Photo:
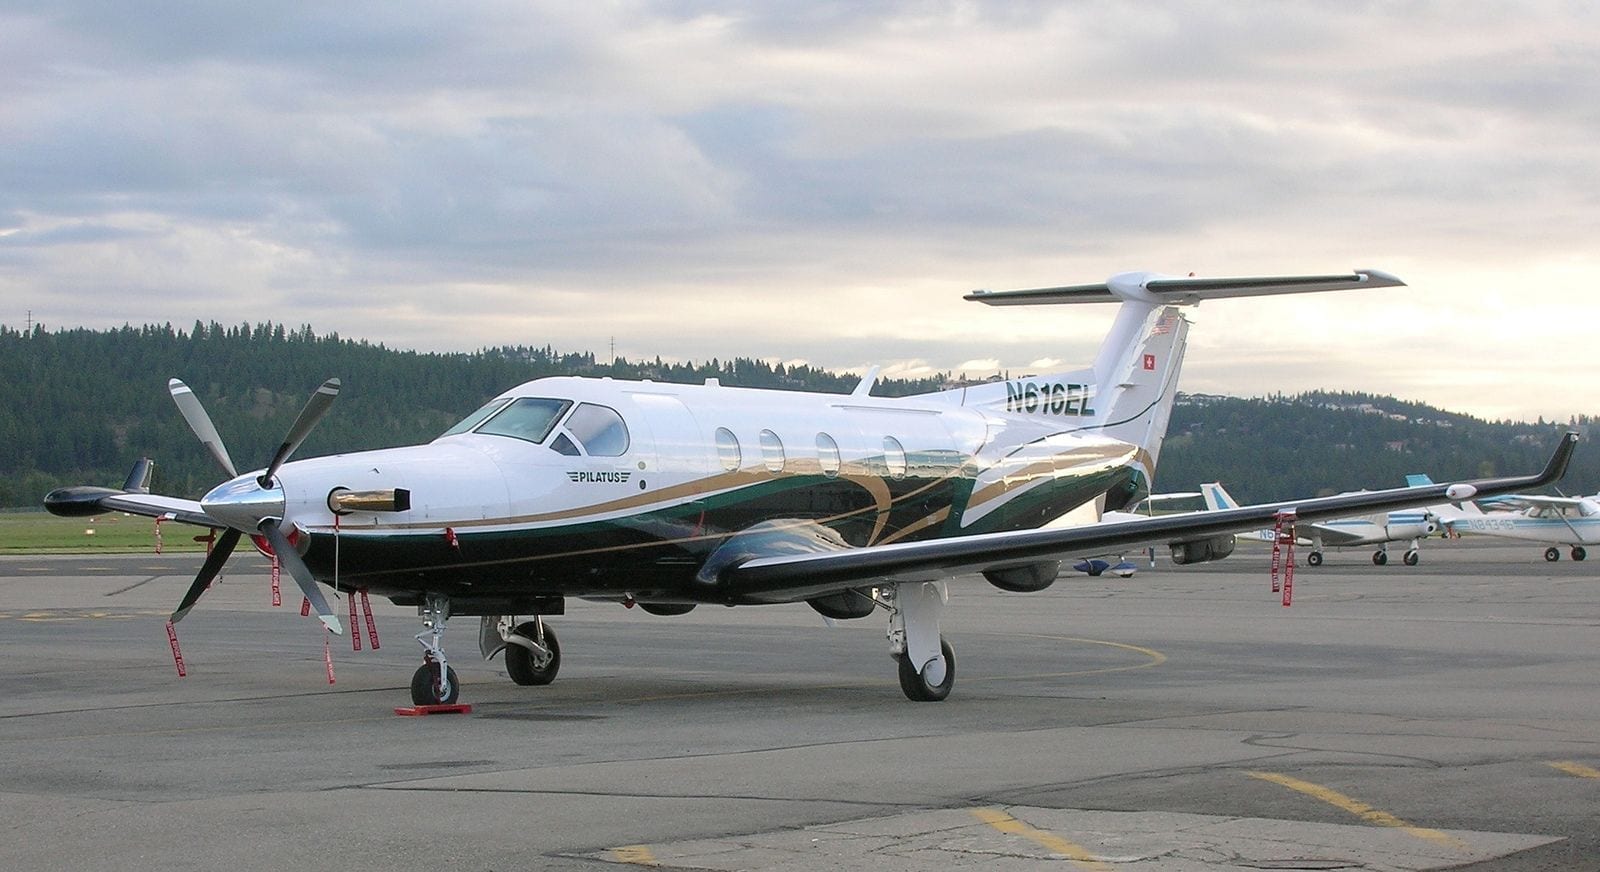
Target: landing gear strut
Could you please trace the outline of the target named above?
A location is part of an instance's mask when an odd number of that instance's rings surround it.
[[[944,582],[890,584],[879,591],[880,602],[889,612],[888,638],[891,655],[897,662],[897,672],[903,692],[911,701],[930,702],[942,701],[951,693],[955,679],[955,660],[952,647],[940,635],[939,618],[948,595]]]
[[[424,649],[424,663],[414,674],[411,684],[412,701],[416,705],[451,705],[458,699],[460,687],[455,671],[448,665],[442,647],[442,637],[450,614],[448,597],[441,594],[428,594],[418,612],[423,618],[424,630],[415,637]]]

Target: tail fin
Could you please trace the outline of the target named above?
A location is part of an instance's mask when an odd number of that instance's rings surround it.
[[[1230,496],[1219,482],[1201,484],[1201,489],[1208,511],[1219,511],[1238,507],[1238,503]]]
[[[1150,273],[1123,273],[1100,284],[1008,291],[974,291],[965,298],[991,305],[1031,305],[1122,301],[1117,316],[1090,369],[1026,377],[946,392],[951,401],[1001,414],[1019,415],[1059,426],[1059,432],[1095,432],[1139,447],[1146,480],[1152,480],[1177,388],[1189,323],[1176,308],[1212,299],[1404,285],[1399,279],[1381,271],[1367,270],[1340,275],[1220,278],[1173,277]]]

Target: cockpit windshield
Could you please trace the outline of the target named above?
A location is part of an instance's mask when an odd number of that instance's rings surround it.
[[[504,398],[498,398],[490,401],[441,434],[439,438],[467,433],[511,401]]]
[[[549,434],[557,422],[571,405],[571,401],[545,398],[518,398],[478,428],[477,432],[481,434],[509,436],[540,444]]]
[[[549,434],[559,419],[572,405],[571,401],[551,398],[524,398],[511,400],[496,400],[480,409],[446,432],[444,436],[454,435],[475,430],[480,434],[506,436],[540,444]]]

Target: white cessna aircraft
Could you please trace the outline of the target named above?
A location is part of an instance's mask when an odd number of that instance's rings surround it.
[[[264,469],[240,475],[191,389],[174,379],[169,388],[182,413],[230,479],[196,501],[149,494],[140,467],[122,489],[71,487],[49,493],[45,506],[57,515],[80,516],[112,510],[174,519],[223,531],[172,619],[187,614],[244,535],[276,553],[331,631],[342,628],[317,586],[365,590],[420,609],[424,660],[412,680],[417,705],[454,702],[460,687],[440,644],[452,615],[480,616],[480,649],[486,657],[503,650],[508,675],[520,685],[546,685],[557,675],[562,653],[547,617],[562,614],[567,596],[635,604],[656,615],[682,614],[697,606],[806,603],[829,618],[859,618],[882,608],[902,688],[913,701],[941,701],[954,685],[956,658],[939,631],[948,577],[975,572],[1008,591],[1040,591],[1054,582],[1064,556],[1111,551],[1142,542],[1172,542],[1176,563],[1204,561],[1231,551],[1233,531],[1260,528],[1288,509],[1304,521],[1536,488],[1561,477],[1573,446],[1569,436],[1538,475],[1348,495],[1064,529],[1035,529],[1091,499],[1112,511],[1136,502],[1153,473],[1176,387],[1188,325],[1177,308],[1211,298],[1398,286],[1401,281],[1378,271],[1335,275],[1239,278],[1183,278],[1129,272],[1100,284],[968,295],[991,305],[1121,301],[1120,311],[1091,368],[900,398],[871,397],[872,375],[849,396],[559,376],[510,388],[428,444],[287,462],[339,391],[337,379],[320,386]]]
[[[1448,508],[1440,514],[1442,522],[1455,532],[1469,532],[1547,544],[1544,554],[1546,561],[1554,562],[1560,559],[1560,545],[1569,545],[1571,560],[1582,561],[1587,557],[1586,544],[1600,544],[1600,496],[1566,497],[1516,494],[1504,497],[1504,502],[1523,505],[1521,510],[1484,512],[1471,502]]]
[[[1378,549],[1372,555],[1372,563],[1381,566],[1388,562],[1388,542],[1409,541],[1409,545],[1402,558],[1404,565],[1414,566],[1419,563],[1420,540],[1437,531],[1440,525],[1431,508],[1416,508],[1360,516],[1337,518],[1310,524],[1299,524],[1296,529],[1300,540],[1309,544],[1312,549],[1305,558],[1309,566],[1319,566],[1323,563],[1325,546],[1348,547],[1377,545]],[[1233,508],[1238,505],[1219,482],[1200,485],[1207,507],[1212,511]],[[1252,537],[1271,542],[1276,537],[1273,530],[1251,531]]]

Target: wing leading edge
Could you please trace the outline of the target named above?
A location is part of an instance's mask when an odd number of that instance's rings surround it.
[[[1311,522],[1527,490],[1553,483],[1564,475],[1579,434],[1565,433],[1543,471],[1531,475],[1474,480],[1447,485],[1436,484],[1154,517],[1117,523],[999,533],[790,556],[755,558],[723,569],[716,580],[725,593],[738,601],[771,603],[803,600],[839,590],[878,583],[932,580],[967,573],[1020,566],[1085,553],[1098,553],[1151,542],[1208,537],[1254,530],[1273,525],[1279,512],[1293,511],[1299,522]]]

